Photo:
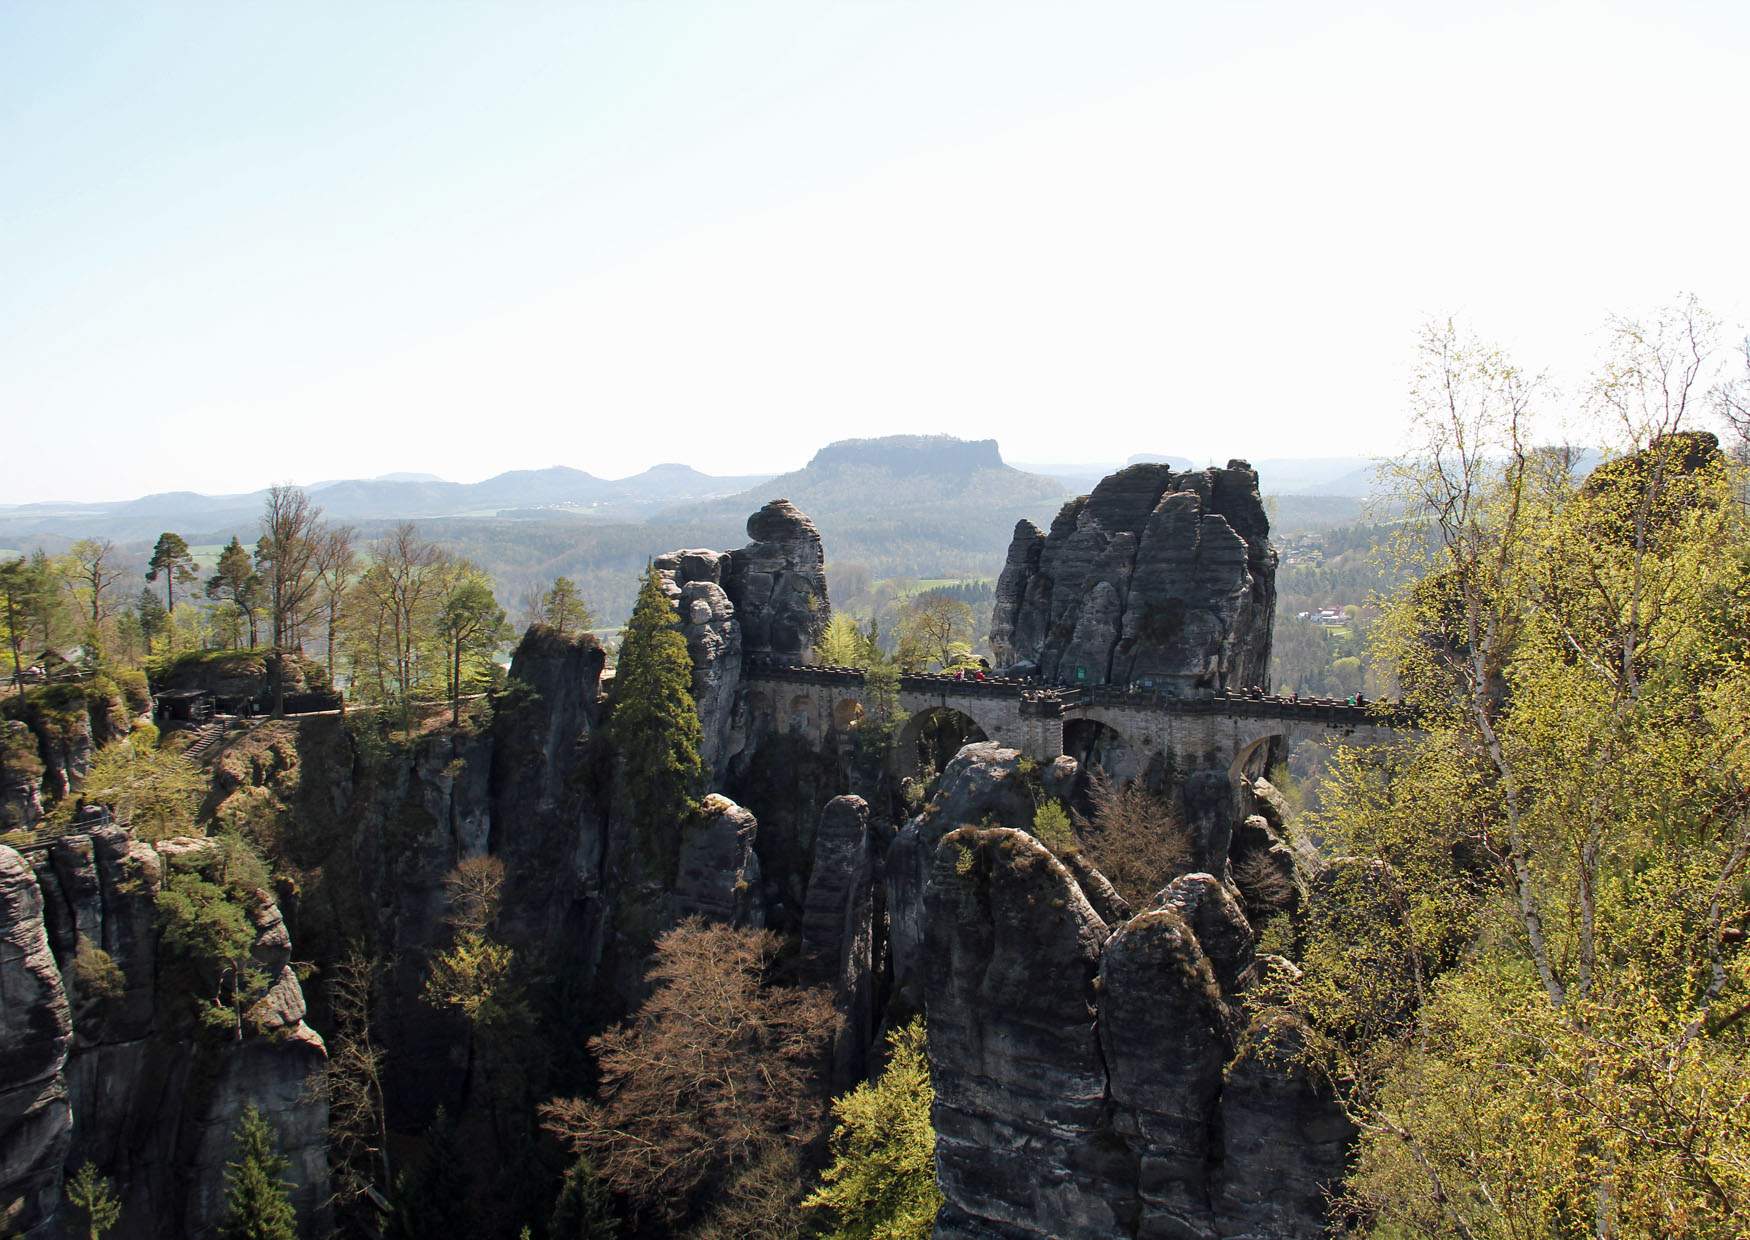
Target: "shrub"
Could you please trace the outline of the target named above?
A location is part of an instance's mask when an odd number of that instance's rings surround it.
[[[199,834],[194,818],[209,781],[200,769],[177,752],[156,748],[144,734],[137,735],[104,747],[95,755],[81,795],[84,800],[109,806],[119,817],[130,821],[137,837],[150,843],[177,835]]]
[[[92,945],[89,939],[82,938],[75,954],[73,965],[74,978],[80,995],[104,1005],[118,1001],[126,991],[126,975],[107,951]]]
[[[1069,816],[1060,804],[1051,799],[1039,805],[1035,811],[1031,834],[1055,854],[1062,856],[1075,853],[1080,848]]]

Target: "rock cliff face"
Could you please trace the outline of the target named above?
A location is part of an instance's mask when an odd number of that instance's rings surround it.
[[[255,957],[272,983],[250,1012],[250,1031],[240,1041],[191,1038],[185,1012],[190,996],[165,985],[153,906],[169,856],[191,857],[209,846],[203,841],[165,841],[162,853],[113,826],[60,838],[30,865],[14,850],[0,845],[0,1067],[0,1228],[34,1238],[71,1232],[57,1217],[63,1169],[92,1159],[116,1177],[123,1209],[117,1240],[173,1235],[211,1235],[223,1211],[223,1165],[233,1156],[232,1133],[245,1104],[258,1106],[278,1133],[301,1219],[313,1234],[321,1225],[328,1184],[322,1040],[306,1025],[303,993],[291,965],[291,941],[277,907],[263,894],[254,906]],[[74,961],[82,949],[106,951],[125,979],[113,995],[85,994]]]
[[[713,775],[720,778],[732,752],[732,734],[743,653],[743,635],[737,609],[724,587],[733,563],[728,553],[696,549],[671,552],[653,561],[671,601],[675,602],[693,663],[692,692],[700,714],[702,728],[701,757]]]
[[[716,785],[721,783],[730,763],[746,742],[747,720],[740,715],[738,693],[744,656],[755,656],[791,662],[806,662],[830,617],[821,540],[812,520],[785,499],[770,501],[746,521],[752,543],[730,553],[701,549],[673,551],[652,561],[679,613],[694,667],[692,688],[702,723],[701,755]]]
[[[1208,873],[1182,876],[1161,892],[1151,908],[1112,926],[1093,908],[1073,874],[1025,831],[965,826],[944,834],[935,848],[924,890],[922,982],[929,1023],[939,1183],[947,1200],[935,1226],[938,1240],[1063,1236],[1310,1240],[1326,1231],[1323,1187],[1340,1175],[1351,1134],[1334,1100],[1277,1057],[1295,1030],[1280,1014],[1248,1021],[1241,999],[1262,969],[1244,913],[1224,885]]]
[[[41,785],[45,768],[38,754],[36,736],[22,720],[0,720],[0,831],[33,827],[42,817]]]
[[[1028,520],[1018,523],[997,587],[990,638],[998,662],[1061,684],[1140,684],[1184,695],[1268,683],[1275,562],[1254,470],[1237,459],[1224,468],[1180,473],[1165,465],[1134,465],[1103,479],[1092,492],[1065,505],[1046,534]]]
[[[745,653],[791,661],[806,661],[830,617],[821,540],[814,523],[787,500],[772,500],[749,518],[746,526],[752,542],[731,554],[726,589],[741,621]]]

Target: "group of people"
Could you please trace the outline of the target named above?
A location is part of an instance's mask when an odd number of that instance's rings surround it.
[[[1367,705],[1367,700],[1362,693],[1358,692],[1346,697],[1345,704],[1352,707],[1359,707]],[[1245,696],[1250,699],[1261,700],[1271,696],[1264,693],[1261,687],[1253,685],[1245,691]],[[1292,704],[1298,704],[1301,700],[1297,690],[1287,695],[1285,700]]]

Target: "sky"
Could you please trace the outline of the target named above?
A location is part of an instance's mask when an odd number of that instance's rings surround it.
[[[1455,314],[1562,382],[1576,382],[1597,354],[1607,314],[1643,312],[1691,291],[1730,323],[1750,310],[1750,6],[1739,3],[1367,4],[875,0],[236,4],[0,0],[0,503],[250,490],[263,484],[422,470],[461,482],[560,463],[615,478],[670,460],[720,474],[786,471],[835,438],[932,431],[998,440],[1010,461],[1109,461],[1148,451],[1209,459],[1376,454],[1398,446],[1413,339],[1429,318]]]

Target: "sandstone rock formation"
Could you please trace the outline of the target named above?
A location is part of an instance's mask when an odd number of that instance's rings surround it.
[[[711,794],[704,798],[696,815],[681,826],[679,865],[671,893],[675,919],[696,916],[733,925],[758,927],[764,925],[764,910],[760,900],[760,868],[754,846],[758,825],[753,815],[723,795]]]
[[[753,542],[731,554],[726,589],[740,619],[745,653],[792,661],[803,661],[809,656],[830,617],[824,569],[824,555],[818,531],[811,520],[786,499],[771,501],[748,519],[747,530]]]
[[[161,987],[154,900],[170,857],[198,858],[207,841],[167,841],[158,849],[134,840],[124,829],[108,826],[58,839],[30,865],[15,850],[0,846],[0,1093],[0,1227],[26,1236],[57,1235],[62,1172],[90,1159],[115,1176],[124,1209],[116,1240],[165,1234],[209,1235],[223,1212],[223,1171],[233,1152],[232,1133],[245,1104],[259,1106],[279,1136],[300,1217],[314,1226],[325,1208],[328,1181],[322,1040],[304,1023],[304,996],[291,965],[291,941],[277,907],[262,892],[253,907],[256,958],[273,982],[251,1011],[249,1035],[237,1041],[190,1038],[187,993]],[[119,995],[82,994],[74,960],[81,948],[104,950],[124,974]]]
[[[940,1240],[1065,1236],[1312,1240],[1326,1231],[1323,1187],[1340,1175],[1351,1132],[1333,1098],[1282,1058],[1296,1031],[1279,1012],[1247,1020],[1241,993],[1258,971],[1250,926],[1225,886],[1210,874],[1187,874],[1168,886],[1149,909],[1112,926],[1090,905],[1073,873],[1023,830],[965,826],[943,835],[935,849],[925,890],[923,986],[929,1021],[939,1182],[947,1200],[934,1232]]]
[[[16,851],[0,845],[0,998],[0,1144],[0,1228],[9,1234],[29,1235],[53,1216],[60,1193],[62,1168],[71,1140],[72,1123],[64,1070],[72,1038],[71,1011],[47,937],[42,896],[31,869]]]
[[[809,518],[786,500],[772,500],[746,521],[751,544],[729,553],[703,549],[677,550],[652,561],[678,611],[694,666],[692,689],[702,724],[701,754],[714,784],[721,783],[730,762],[746,743],[746,720],[740,716],[737,696],[746,655],[799,663],[808,659],[830,616],[820,535]]]
[[[652,563],[663,579],[665,590],[677,607],[693,664],[692,690],[702,724],[701,758],[715,777],[720,777],[731,753],[731,733],[741,672],[743,637],[737,610],[724,586],[732,561],[727,553],[698,549],[672,552],[656,558]]]
[[[1065,505],[1046,534],[1028,520],[1018,523],[997,587],[990,638],[998,662],[1055,683],[1141,685],[1182,695],[1268,683],[1276,556],[1268,541],[1268,525],[1251,466],[1237,459],[1224,468],[1180,473],[1165,465],[1134,465],[1103,479],[1092,492]]]
[[[1000,822],[1032,822],[1033,798],[1020,777],[1021,753],[991,741],[964,746],[944,770],[936,793],[924,810],[902,826],[888,850],[883,874],[887,906],[895,999],[901,1012],[922,1010],[922,972],[925,955],[926,887],[939,840],[957,827],[991,818]]]
[[[0,831],[32,827],[44,817],[40,790],[45,767],[38,755],[36,736],[22,720],[0,720]]]
[[[834,1092],[841,1091],[866,1076],[868,1049],[876,1034],[879,977],[884,961],[883,905],[880,880],[882,856],[889,840],[871,824],[869,807],[862,797],[844,794],[828,802],[821,812],[802,917],[801,944],[808,977],[831,986],[843,1021],[834,1041]]]

